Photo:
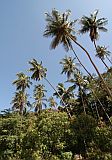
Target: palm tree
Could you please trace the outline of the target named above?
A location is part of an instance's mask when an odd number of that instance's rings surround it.
[[[53,97],[50,97],[48,100],[50,108],[51,107],[52,109],[52,107],[56,108],[57,106],[57,104]]]
[[[11,104],[13,105],[12,108],[13,109],[19,110],[20,114],[23,114],[23,111],[29,103],[27,99],[28,95],[26,93],[25,95],[23,91],[17,91],[19,92],[15,92],[15,95],[12,100]]]
[[[41,79],[45,79],[53,89],[53,90],[57,91],[56,90],[54,87],[49,81],[46,77],[46,75],[47,69],[42,66],[42,62],[40,63],[38,63],[36,59],[32,59],[34,60],[29,61],[29,64],[33,67],[28,70],[34,73],[32,74],[31,78],[33,79],[37,81],[37,80],[40,81]]]
[[[71,106],[69,103],[70,99],[72,99],[73,98],[74,100],[74,95],[73,90],[75,89],[75,85],[71,86],[66,89],[63,84],[64,83],[59,83],[57,87],[57,93],[56,91],[53,95],[57,97],[58,98],[60,94],[62,98],[63,99],[59,102],[64,106],[64,108],[67,112],[68,116],[70,116],[70,111],[69,110]]]
[[[109,61],[111,63],[110,59],[108,57],[110,53],[107,49],[108,48],[104,46],[100,46],[98,45],[96,49],[97,54],[95,55],[98,57],[99,57],[107,68],[108,70],[109,68],[105,62],[104,63],[105,56]]]
[[[51,13],[50,15],[50,13],[46,13],[46,19],[47,23],[45,33],[44,31],[44,36],[47,37],[52,37],[53,39],[51,43],[51,48],[54,49],[61,43],[62,45],[63,43],[63,45],[66,50],[69,50],[69,47],[71,47],[71,40],[77,45],[85,52],[93,66],[94,67],[102,82],[105,87],[106,90],[108,94],[111,98],[112,100],[112,95],[102,76],[99,71],[92,59],[90,55],[86,49],[79,43],[76,40],[76,35],[75,37],[73,33],[75,32],[74,29],[74,25],[76,21],[77,20],[73,21],[70,21],[69,19],[70,11],[66,11],[66,12],[62,14],[57,11],[58,10],[53,9]]]
[[[14,80],[12,84],[15,85],[16,85],[16,89],[19,90],[23,91],[24,93],[26,88],[30,88],[30,86],[32,83],[30,80],[30,78],[22,72],[19,73],[17,73],[17,77],[18,77],[15,81]]]
[[[67,75],[67,79],[70,79],[73,74],[78,71],[78,67],[77,69],[75,62],[74,64],[74,59],[71,57],[67,57],[67,56],[61,60],[60,64],[62,64],[62,68],[63,66],[61,74],[65,73]]]
[[[44,88],[45,86],[40,84],[39,85],[35,85],[34,92],[34,96],[35,102],[33,104],[35,107],[35,112],[38,112],[36,111],[40,112],[42,110],[42,106],[44,105],[46,109],[46,103],[43,102],[46,101],[47,101],[45,94],[45,92],[47,92]]]
[[[99,37],[99,31],[107,32],[107,30],[104,26],[107,24],[108,20],[106,18],[102,18],[98,19],[97,20],[98,10],[96,10],[89,16],[91,17],[83,16],[80,21],[81,25],[81,28],[80,33],[84,34],[85,33],[89,32],[89,35],[92,42],[95,42]]]

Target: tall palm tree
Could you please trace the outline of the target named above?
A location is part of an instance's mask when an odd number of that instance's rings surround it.
[[[32,59],[34,60],[29,61],[29,63],[32,67],[28,70],[34,73],[32,74],[31,78],[33,79],[37,81],[37,80],[40,81],[41,79],[45,79],[53,89],[55,92],[56,90],[54,87],[46,77],[46,75],[47,69],[42,66],[42,62],[40,63],[38,63],[36,59]]]
[[[46,19],[47,23],[46,28],[44,34],[45,37],[52,37],[53,39],[51,43],[51,48],[54,49],[61,43],[62,45],[63,43],[64,48],[67,50],[69,50],[69,48],[71,45],[71,40],[77,45],[85,52],[89,59],[91,63],[95,69],[101,80],[108,94],[111,98],[112,100],[112,96],[111,92],[108,87],[99,71],[92,59],[90,55],[86,49],[79,43],[77,42],[76,37],[74,34],[75,30],[74,32],[74,25],[76,21],[70,21],[69,19],[70,11],[68,11],[62,14],[57,11],[58,10],[53,9],[51,13],[50,15],[50,13],[46,13]]]
[[[62,63],[62,70],[61,74],[65,73],[67,75],[67,79],[70,79],[73,74],[78,71],[78,69],[75,63],[74,64],[74,59],[71,57],[64,56],[66,57],[62,59],[60,63],[61,65]]]
[[[94,42],[98,39],[99,35],[99,31],[107,32],[107,30],[104,26],[108,23],[108,20],[106,18],[102,18],[98,19],[97,20],[98,10],[95,10],[91,15],[90,13],[90,17],[84,16],[82,17],[80,21],[81,25],[81,28],[80,33],[84,34],[85,33],[89,32],[89,35],[92,42]]]
[[[16,85],[16,89],[19,90],[23,91],[24,93],[26,88],[30,88],[30,86],[32,83],[30,80],[30,78],[22,72],[19,73],[17,73],[17,77],[18,77],[15,81],[14,80],[12,84],[15,85]]]
[[[98,57],[99,57],[107,68],[108,70],[109,68],[105,62],[104,63],[105,56],[109,61],[111,63],[110,59],[107,57],[111,54],[110,53],[107,49],[108,48],[104,46],[100,46],[98,45],[96,49],[97,54],[95,55]]]
[[[35,112],[38,112],[36,111],[40,112],[42,110],[42,106],[44,105],[46,109],[46,103],[43,101],[47,101],[45,94],[45,92],[48,92],[43,88],[46,86],[39,84],[39,85],[35,85],[34,92],[34,96],[35,102],[33,104],[35,108]]]
[[[23,111],[29,103],[27,99],[28,95],[26,93],[25,95],[23,91],[17,91],[19,92],[15,92],[15,96],[13,98],[11,103],[12,105],[12,109],[14,109],[19,110],[20,114],[23,114]]]

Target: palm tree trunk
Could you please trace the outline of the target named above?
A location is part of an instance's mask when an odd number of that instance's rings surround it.
[[[71,50],[72,50],[79,63],[83,68],[89,76],[93,79],[93,76],[91,74],[82,63],[78,57],[72,46],[71,45]]]
[[[81,98],[84,111],[85,116],[86,114],[86,112],[85,105],[82,93],[83,93],[83,92],[80,85],[79,86],[79,90]]]
[[[93,42],[96,50],[97,50],[97,47],[95,39]]]
[[[73,36],[71,35],[68,36],[73,40],[76,45],[77,45],[85,52],[89,59],[91,63],[95,69],[101,80],[108,94],[111,98],[112,100],[112,95],[108,87],[103,78],[98,69],[94,63],[91,57],[86,49],[80,44],[76,41],[75,40]]]
[[[112,62],[108,57],[107,55],[106,57],[111,64],[112,64]]]
[[[57,94],[61,100],[64,105],[67,111],[69,118],[71,118],[71,115],[68,109],[69,108],[66,108],[66,105],[61,96],[55,88],[49,81],[45,76],[44,78],[47,82]]]
[[[102,58],[100,58],[102,62],[109,71],[109,68]]]

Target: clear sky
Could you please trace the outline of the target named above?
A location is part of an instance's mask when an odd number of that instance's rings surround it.
[[[44,65],[48,70],[47,78],[52,82],[52,84],[56,86],[58,82],[64,81],[66,77],[60,76],[61,68],[59,65],[59,61],[66,55],[72,55],[72,53],[66,53],[61,46],[54,50],[49,50],[50,41],[49,37],[48,39],[43,37],[43,33],[45,28],[45,17],[44,13],[48,11],[50,12],[53,8],[55,8],[60,11],[64,11],[68,9],[72,10],[72,14],[71,18],[74,19],[81,18],[82,15],[88,15],[96,9],[99,9],[99,17],[104,17],[108,18],[109,22],[107,26],[108,30],[108,33],[101,33],[100,40],[97,42],[100,44],[109,46],[109,49],[112,50],[111,44],[112,40],[112,1],[110,0],[107,1],[103,0],[96,0],[92,1],[88,0],[0,0],[0,76],[0,110],[11,107],[10,103],[15,91],[15,87],[12,85],[12,81],[16,79],[16,73],[22,71],[26,73],[29,67],[27,62],[33,58],[34,58],[40,61],[42,60]],[[85,36],[80,36],[78,39],[84,46],[88,48],[88,50],[94,54],[94,49],[87,35]],[[95,72],[94,71],[83,52],[74,45],[74,49],[76,47],[76,50],[84,64],[88,67],[91,72]],[[93,58],[98,66],[101,72],[105,70],[105,69],[98,59]],[[48,94],[49,96],[53,92],[51,88],[47,84]],[[46,85],[44,81],[42,82]]]

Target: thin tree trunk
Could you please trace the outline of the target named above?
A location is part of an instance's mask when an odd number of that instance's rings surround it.
[[[73,36],[71,35],[68,36],[73,40],[76,45],[77,45],[85,52],[89,59],[91,63],[95,69],[101,80],[108,94],[111,98],[112,100],[112,95],[108,87],[103,78],[98,69],[94,63],[91,57],[86,49],[80,44],[76,41],[75,40]]]
[[[80,84],[79,84],[79,92],[80,92],[80,96],[81,96],[82,104],[83,105],[84,113],[86,115],[85,103],[84,103],[83,95],[82,95],[83,92],[82,91]],[[79,83],[79,82],[78,82]]]
[[[102,62],[109,71],[109,68],[102,58],[100,58]]]
[[[93,76],[91,74],[82,63],[78,57],[72,46],[71,47],[71,48],[73,52],[79,63],[87,73],[93,80]]]
[[[48,79],[44,77],[44,78],[53,89],[58,95],[65,107],[67,111],[69,118],[71,118],[71,115],[69,111],[68,112],[68,108],[66,108],[66,105],[61,96],[51,83],[50,83]]]
[[[96,50],[97,50],[97,46],[95,40],[93,42]]]
[[[111,64],[112,64],[112,61],[108,58],[107,54],[106,57]]]

